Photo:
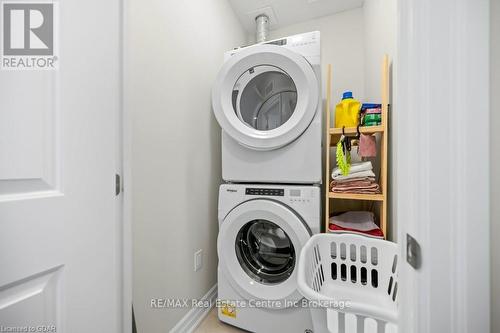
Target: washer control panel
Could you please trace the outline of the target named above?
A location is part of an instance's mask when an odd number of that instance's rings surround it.
[[[298,188],[290,188],[285,189],[281,188],[265,187],[246,187],[245,190],[245,195],[258,196],[265,196],[284,197],[279,200],[293,204],[297,203],[306,204],[311,202],[311,199],[315,199],[315,194],[314,189]]]
[[[274,188],[246,188],[245,193],[247,195],[253,195],[272,196],[284,196],[284,189]]]
[[[218,217],[220,226],[224,222],[228,213],[236,207],[250,202],[271,201],[278,205],[282,205],[291,210],[303,219],[313,233],[319,233],[321,224],[321,190],[319,185],[310,185],[268,184],[241,184],[225,183],[220,186],[219,191]],[[258,205],[251,209],[258,209]]]
[[[298,189],[290,189],[288,194],[290,204],[291,203],[309,203],[310,201],[310,197],[313,195],[307,195],[310,193],[306,193],[309,191]]]

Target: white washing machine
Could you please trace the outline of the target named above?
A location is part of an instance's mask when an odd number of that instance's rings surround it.
[[[312,234],[320,233],[320,190],[319,186],[243,184],[225,184],[220,186],[219,197],[219,232],[217,245],[219,261],[218,268],[218,316],[221,321],[252,332],[265,333],[285,332],[292,333],[312,332],[312,321],[309,309],[303,306],[303,299],[297,288],[297,262],[302,248]]]
[[[322,143],[322,114],[320,54],[320,33],[316,31],[236,49],[225,53],[225,61],[216,79],[212,93],[212,103],[214,114],[222,129],[222,176],[225,181],[232,182],[293,183],[321,183]]]

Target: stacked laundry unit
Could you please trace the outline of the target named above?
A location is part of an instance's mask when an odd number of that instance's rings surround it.
[[[296,276],[300,251],[310,237],[320,232],[322,165],[322,132],[320,50],[320,32],[312,32],[232,50],[225,54],[225,60],[214,85],[212,96],[214,114],[222,129],[222,177],[225,182],[219,190],[218,280],[219,318],[223,321],[251,332],[306,332],[313,327],[309,309],[301,307],[303,298],[298,292]]]

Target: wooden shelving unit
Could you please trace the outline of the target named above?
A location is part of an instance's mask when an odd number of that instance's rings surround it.
[[[359,132],[365,134],[380,134],[378,153],[380,160],[380,166],[379,183],[381,190],[381,194],[364,194],[342,193],[335,193],[330,191],[331,173],[331,166],[333,165],[330,160],[331,152],[331,147],[335,147],[342,134],[342,128],[330,128],[331,110],[332,67],[328,64],[327,83],[326,121],[325,170],[326,174],[325,189],[325,232],[328,232],[328,228],[330,213],[334,211],[336,201],[341,200],[350,200],[370,202],[375,204],[376,211],[380,225],[380,227],[387,238],[387,179],[388,137],[389,80],[389,59],[387,55],[383,58],[381,70],[382,112],[382,122],[381,126],[360,127]],[[357,134],[357,127],[344,128],[344,134]]]

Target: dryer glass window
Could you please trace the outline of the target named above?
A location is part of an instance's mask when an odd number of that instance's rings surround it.
[[[265,131],[277,128],[284,124],[292,115],[295,110],[297,99],[297,89],[292,79],[287,73],[275,66],[264,65],[251,68],[241,75],[234,86],[232,95],[233,109],[240,120],[247,125],[255,129]]]
[[[235,248],[238,260],[241,266],[248,275],[255,280],[264,284],[278,284],[288,279],[294,270],[296,258],[294,247],[288,235],[276,224],[266,220],[257,219],[249,222],[241,228],[236,238]]]

